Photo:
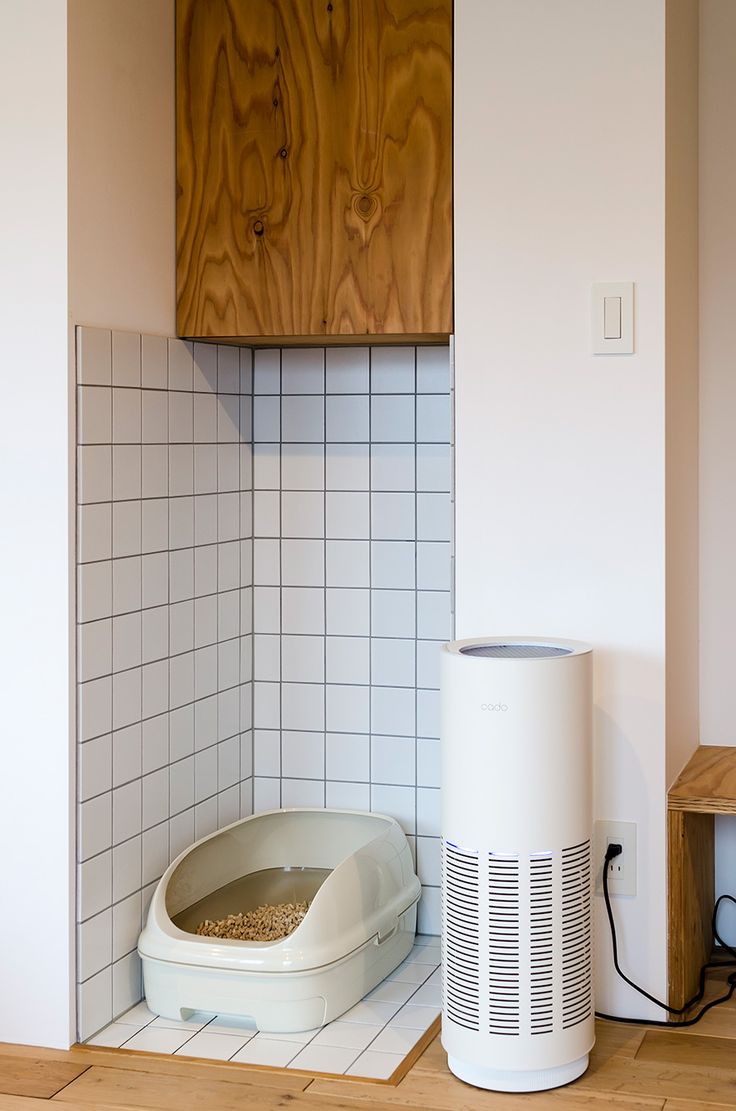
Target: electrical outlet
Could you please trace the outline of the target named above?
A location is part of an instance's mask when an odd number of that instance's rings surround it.
[[[637,885],[637,863],[636,824],[628,822],[606,821],[596,821],[595,826],[594,863],[596,881],[595,886],[596,894],[603,895],[602,872],[607,846],[613,842],[622,845],[622,853],[608,863],[608,888],[610,896],[635,896]]]

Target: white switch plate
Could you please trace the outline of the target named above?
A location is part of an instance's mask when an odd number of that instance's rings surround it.
[[[593,354],[634,354],[634,282],[620,282],[618,283],[594,283],[592,287],[591,310],[591,341]],[[621,298],[621,338],[606,339],[604,334],[605,302],[606,297]]]

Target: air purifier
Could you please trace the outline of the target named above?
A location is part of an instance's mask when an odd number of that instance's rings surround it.
[[[591,742],[592,724],[591,647],[574,641],[510,637],[491,637],[450,642],[441,651],[442,915],[443,996],[442,1039],[452,1073],[479,1088],[520,1092],[552,1088],[569,1083],[585,1071],[594,1039],[591,916]]]

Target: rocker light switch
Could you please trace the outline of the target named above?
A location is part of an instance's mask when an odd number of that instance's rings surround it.
[[[593,354],[632,354],[634,350],[633,335],[633,307],[634,287],[633,283],[597,283],[592,286],[591,325],[592,349]]]
[[[621,306],[622,298],[608,296],[604,298],[604,327],[603,338],[607,340],[621,339]]]

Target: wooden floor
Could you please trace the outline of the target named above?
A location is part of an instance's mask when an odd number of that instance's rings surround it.
[[[596,1043],[588,1072],[571,1086],[548,1093],[507,1095],[484,1092],[464,1085],[448,1073],[444,1052],[437,1037],[398,1086],[296,1075],[282,1071],[151,1056],[138,1053],[79,1048],[66,1052],[0,1044],[0,1111],[39,1111],[53,1101],[64,1105],[58,1111],[127,1108],[156,1111],[314,1111],[394,1111],[398,1108],[414,1108],[420,1111],[559,1111],[563,1108],[623,1111],[713,1111],[736,1107],[736,1001],[711,1011],[698,1026],[687,1030],[669,1030],[598,1022]]]

